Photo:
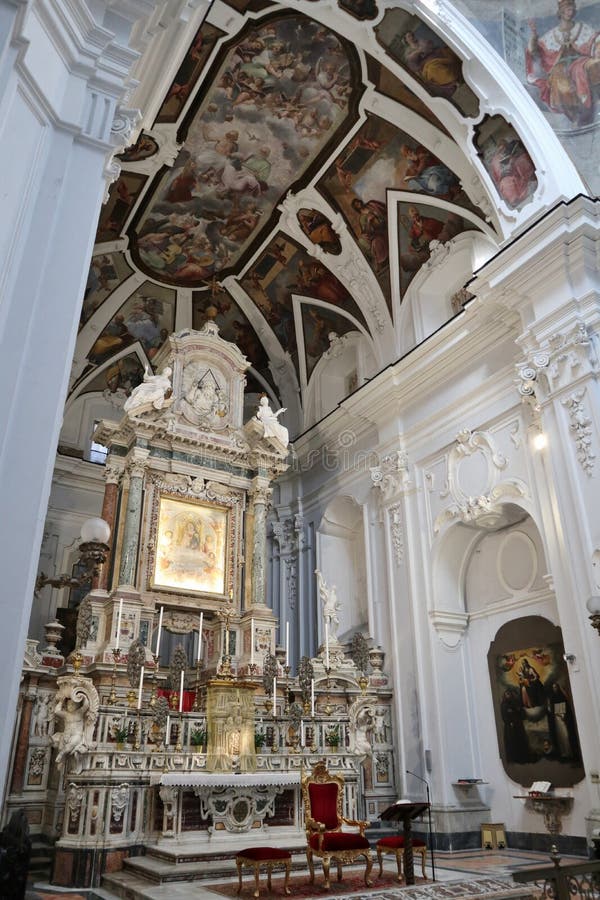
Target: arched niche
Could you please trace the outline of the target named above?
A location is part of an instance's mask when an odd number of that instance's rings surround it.
[[[369,341],[361,332],[352,332],[333,340],[330,348],[317,363],[307,388],[305,398],[305,428],[318,421],[334,409],[347,396],[360,387],[377,372],[378,367]]]
[[[338,638],[344,642],[355,632],[368,625],[367,582],[366,556],[363,523],[363,509],[351,496],[340,495],[332,500],[326,508],[318,528],[318,566],[328,586],[335,585],[342,606],[338,614],[339,619]]]

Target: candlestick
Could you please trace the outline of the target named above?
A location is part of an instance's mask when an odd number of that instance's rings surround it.
[[[225,656],[228,657],[229,655],[229,636],[228,619],[226,619],[225,626]]]
[[[285,663],[286,667],[289,666],[289,621],[286,621],[286,632],[285,649],[286,653],[285,658]]]
[[[255,623],[253,617],[251,620],[251,638],[250,643],[251,641],[250,656],[250,664],[254,666],[255,659],[254,661],[255,641]]]
[[[156,644],[155,656],[157,657],[159,656],[159,652],[161,636],[164,608],[162,605],[160,609],[158,626]]]
[[[182,668],[180,679],[180,685],[179,708],[179,713],[182,713],[183,709],[183,700],[184,678],[184,671]]]
[[[276,717],[276,696],[277,684],[277,680],[276,676],[274,676],[273,681],[273,717]]]
[[[140,675],[138,695],[137,708],[139,710],[141,709],[142,695],[143,685],[144,671],[144,667],[142,664],[140,671]]]
[[[314,677],[311,681],[311,717],[314,718],[315,716],[315,688]]]
[[[122,614],[123,602],[122,597],[119,601],[119,606],[117,619],[117,623],[115,643],[115,650],[119,650],[120,638],[120,633]]]
[[[198,645],[197,662],[200,663],[202,658],[202,642],[203,620],[203,612],[201,612],[199,619],[199,636]]]
[[[165,744],[167,747],[170,743],[170,715],[167,715],[165,733]]]
[[[328,671],[330,667],[329,664],[329,644],[328,625],[326,621],[325,626],[325,667]]]

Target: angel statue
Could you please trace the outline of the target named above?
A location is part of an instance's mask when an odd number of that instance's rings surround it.
[[[314,571],[317,576],[317,583],[322,606],[323,622],[327,627],[329,635],[329,639],[334,642],[337,641],[337,632],[339,625],[338,611],[342,608],[342,604],[337,596],[335,584],[328,588],[323,578],[321,573],[318,569]]]
[[[289,433],[287,428],[279,423],[278,417],[287,410],[282,408],[275,412],[270,408],[268,397],[263,395],[260,400],[258,409],[256,413],[255,417],[264,427],[263,437],[267,438],[272,437],[276,438],[280,443],[287,447],[289,443]]]
[[[163,409],[167,393],[172,389],[171,381],[172,369],[167,366],[159,375],[150,374],[148,367],[146,366],[143,382],[134,388],[131,394],[124,403],[124,411],[130,414],[134,413],[139,409],[148,405],[152,405],[157,410]]]
[[[51,738],[52,743],[58,748],[55,764],[63,766],[65,757],[72,756],[76,757],[92,748],[94,726],[98,716],[99,700],[97,692],[92,682],[78,676],[67,676],[58,680],[60,685],[55,697],[54,718],[63,723],[62,731],[55,731]]]

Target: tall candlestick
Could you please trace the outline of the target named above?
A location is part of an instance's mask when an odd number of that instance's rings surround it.
[[[276,698],[277,684],[277,680],[276,676],[274,676],[273,681],[273,717],[276,717]]]
[[[199,634],[198,645],[197,660],[200,664],[202,657],[202,642],[203,620],[203,612],[201,612],[199,619]]]
[[[289,666],[289,621],[286,621],[286,632],[285,651],[286,649],[285,663],[286,667]]]
[[[250,650],[250,665],[254,664],[255,640],[255,623],[253,617],[251,620],[251,637],[250,641],[251,645]]]
[[[325,667],[328,671],[330,667],[329,664],[329,644],[328,625],[326,621],[325,626]]]
[[[156,648],[155,655],[157,658],[159,656],[159,652],[161,636],[164,608],[162,605],[160,609],[158,626],[156,644]]]
[[[141,709],[142,697],[143,684],[144,672],[144,667],[142,664],[140,671],[140,675],[138,695],[137,708],[139,710]]]
[[[117,650],[119,649],[120,637],[120,633],[122,614],[123,602],[122,597],[119,601],[119,606],[117,620],[116,636],[114,649]]]
[[[314,719],[315,713],[315,684],[314,677],[311,681],[311,715]]]
[[[180,685],[179,708],[179,713],[182,713],[183,709],[183,701],[184,679],[184,671],[182,668],[180,679]]]

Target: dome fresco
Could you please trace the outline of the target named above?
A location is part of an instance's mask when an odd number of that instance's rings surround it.
[[[478,92],[471,55],[464,56],[447,31],[419,17],[409,5],[385,10],[373,2],[338,2],[338,11],[321,22],[322,5],[304,0],[291,9],[258,0],[234,0],[211,7],[163,90],[153,121],[118,158],[122,170],[101,210],[95,247],[83,301],[71,395],[123,381],[125,393],[139,374],[133,360],[124,375],[114,368],[127,350],[149,368],[169,332],[184,327],[200,327],[212,305],[224,337],[237,343],[250,360],[252,391],[259,385],[289,410],[295,434],[308,424],[302,414],[315,365],[334,340],[352,331],[379,369],[423,338],[414,329],[422,279],[415,276],[456,257],[462,261],[449,278],[435,317],[438,327],[463,307],[454,301],[472,276],[471,248],[486,240],[491,252],[540,211],[540,170],[529,133],[505,109]],[[542,88],[529,79],[527,103],[570,128],[582,128],[582,116],[566,104],[551,111]],[[592,89],[585,128],[595,125],[595,67],[583,67]],[[481,31],[487,28],[483,5],[473,0]],[[582,20],[597,21],[590,4],[581,13]],[[487,29],[495,43],[508,27]],[[523,73],[534,52],[523,47]],[[539,36],[548,23],[540,13]]]

